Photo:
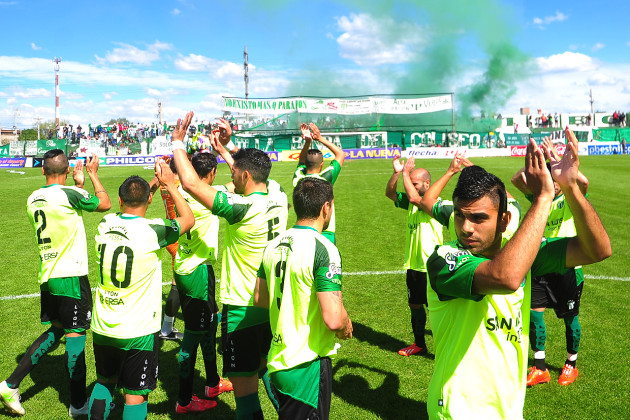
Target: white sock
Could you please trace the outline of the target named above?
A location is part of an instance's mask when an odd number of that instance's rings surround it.
[[[570,361],[576,361],[577,357],[577,353],[575,354],[567,353],[567,360]]]
[[[534,354],[534,359],[545,359],[545,352],[544,350],[542,351],[535,351]]]
[[[168,335],[172,332],[174,320],[174,317],[169,317],[171,316],[164,315],[164,317],[161,331],[162,335]]]

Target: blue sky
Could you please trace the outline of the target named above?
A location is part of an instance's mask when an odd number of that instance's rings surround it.
[[[1,31],[0,70],[0,126],[12,127],[17,107],[19,127],[31,127],[38,116],[45,120],[54,119],[54,57],[61,57],[60,86],[61,118],[75,124],[102,123],[113,117],[126,117],[135,123],[156,121],[157,103],[161,99],[164,119],[170,123],[192,108],[201,121],[220,116],[221,96],[244,96],[243,67],[243,48],[247,46],[249,54],[250,97],[272,97],[293,95],[334,96],[385,93],[455,92],[457,106],[467,102],[473,114],[486,107],[505,114],[516,114],[521,106],[548,112],[589,112],[588,92],[592,88],[597,111],[630,110],[630,39],[626,20],[630,7],[622,2],[607,3],[473,0],[429,1],[247,1],[217,2],[190,0],[133,1],[88,1],[0,0]],[[480,100],[464,98],[475,97],[473,87],[488,90]]]

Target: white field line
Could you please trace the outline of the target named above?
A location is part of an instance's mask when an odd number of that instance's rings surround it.
[[[397,275],[406,273],[402,270],[395,270],[391,271],[372,271],[350,272],[344,272],[342,276],[361,276],[384,275]],[[610,280],[615,281],[630,282],[630,277],[602,276],[604,275],[585,275],[585,279],[594,280]],[[11,300],[18,300],[22,299],[35,298],[40,296],[39,292],[31,294],[19,295],[0,296],[0,301]],[[168,285],[172,282],[163,282],[162,285]],[[95,287],[90,290],[95,291]]]

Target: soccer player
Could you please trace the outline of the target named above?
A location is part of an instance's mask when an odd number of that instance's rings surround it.
[[[541,241],[554,194],[552,177],[545,165],[545,157],[532,138],[528,146],[525,161],[527,183],[533,194],[532,205],[512,238],[507,243],[502,235],[511,219],[507,209],[507,195],[503,183],[495,176],[475,166],[463,169],[453,194],[457,240],[438,247],[427,262],[429,312],[436,348],[434,372],[429,387],[427,407],[430,419],[461,418],[494,418],[523,419],[527,360],[527,329],[529,318],[531,277],[553,272],[562,273],[566,268],[600,261],[611,255],[610,240],[596,212],[578,188],[576,180],[578,172],[577,140],[571,131],[567,130],[568,147],[562,160],[552,159],[552,174],[561,187],[572,210],[578,235],[572,238],[555,238]]]
[[[264,371],[271,338],[268,311],[253,306],[253,294],[256,282],[256,274],[261,262],[263,251],[268,242],[285,231],[288,215],[288,201],[286,195],[278,183],[268,178],[272,163],[266,153],[257,149],[239,149],[233,154],[232,175],[234,193],[221,192],[201,181],[187,158],[183,141],[189,124],[194,114],[189,112],[182,123],[180,119],[172,135],[174,158],[183,188],[214,214],[226,219],[227,223],[224,244],[219,300],[223,303],[222,313],[223,367],[224,376],[228,376],[233,385],[238,419],[250,419],[262,416],[258,394],[258,373]],[[263,374],[263,380],[268,388],[268,377]],[[231,144],[228,149],[237,149]],[[223,135],[228,130],[222,128]]]
[[[67,157],[61,149],[47,151],[43,158],[42,174],[46,177],[46,185],[32,193],[27,200],[27,212],[35,232],[41,260],[39,278],[41,301],[41,324],[51,324],[50,328],[37,338],[28,349],[11,375],[0,384],[0,398],[9,411],[15,414],[24,415],[25,411],[20,402],[19,384],[47,352],[65,335],[66,349],[64,357],[69,378],[71,401],[68,414],[72,417],[87,413],[85,350],[86,331],[90,328],[92,300],[88,275],[87,247],[82,212],[104,212],[110,209],[111,204],[107,194],[98,177],[99,158],[95,154],[87,158],[85,167],[96,192],[92,195],[83,189],[85,178],[82,161],[77,161],[73,171],[74,187],[65,185],[71,169]]]
[[[558,380],[559,384],[565,386],[570,384],[578,377],[578,370],[576,364],[581,335],[581,330],[578,317],[584,277],[581,267],[569,267],[562,274],[553,273],[532,278],[532,291],[529,338],[531,347],[534,353],[534,366],[530,367],[527,377],[527,387],[550,382],[550,376],[545,359],[546,329],[543,317],[544,310],[548,307],[553,307],[557,317],[563,319],[565,326],[567,357],[562,371]],[[544,238],[571,237],[576,235],[576,231],[571,210],[567,204],[565,197],[558,183],[554,181],[554,197],[544,233]],[[529,201],[533,199],[524,174],[524,169],[520,169],[512,178],[512,182],[525,196]],[[586,195],[588,187],[588,180],[582,173],[578,172],[577,183],[582,194]],[[555,149],[549,138],[544,138],[545,146],[551,153],[555,153]]]
[[[146,419],[148,395],[156,387],[158,368],[158,350],[157,333],[160,329],[161,313],[162,277],[161,248],[178,240],[179,236],[188,232],[195,222],[192,211],[175,186],[173,174],[166,163],[158,159],[155,171],[161,185],[165,186],[173,199],[179,216],[174,219],[148,219],[144,217],[153,197],[148,182],[137,176],[128,177],[119,188],[120,213],[106,215],[99,224],[95,238],[98,262],[100,269],[101,279],[97,286],[93,318],[93,342],[97,379],[90,398],[90,419],[104,419],[108,417],[114,388],[118,385],[122,387],[125,395],[124,419]]]
[[[352,337],[352,325],[342,301],[341,285],[341,257],[335,245],[321,234],[330,222],[334,198],[332,184],[324,180],[308,177],[299,181],[293,192],[293,203],[297,217],[296,225],[270,242],[264,252],[258,275],[254,300],[256,306],[268,309],[273,337],[268,357],[268,371],[279,401],[279,419],[329,419],[332,387],[332,369],[330,357],[336,355],[335,338],[346,339]]]
[[[195,218],[195,225],[190,232],[180,238],[174,266],[174,277],[182,296],[182,310],[184,318],[185,328],[179,356],[180,380],[179,396],[176,405],[176,412],[180,414],[203,411],[215,407],[217,402],[195,398],[192,393],[194,368],[197,356],[197,347],[201,347],[206,374],[205,396],[211,398],[232,390],[232,384],[218,375],[217,370],[215,341],[218,322],[218,309],[215,298],[215,275],[212,265],[216,260],[218,241],[219,219],[208,209],[197,201],[180,186],[179,191],[189,204]],[[192,156],[191,163],[200,180],[211,186],[217,173],[217,159],[209,153],[197,153]]]
[[[313,123],[308,124],[302,123],[300,127],[304,144],[299,156],[299,162],[293,178],[293,186],[295,187],[298,181],[306,177],[316,177],[327,181],[334,185],[341,170],[345,157],[344,151],[339,147],[330,142],[321,136],[319,128]],[[329,166],[324,169],[323,153],[317,149],[309,149],[313,140],[317,141],[325,146],[334,154],[334,158]],[[335,212],[333,207],[332,218],[330,224],[322,234],[335,243]]]
[[[441,224],[429,215],[418,208],[423,195],[431,185],[431,175],[426,169],[420,168],[414,169],[414,158],[409,158],[404,166],[400,161],[399,157],[395,157],[392,162],[394,171],[387,184],[385,195],[394,202],[396,207],[407,210],[407,221],[404,268],[406,269],[406,279],[408,302],[411,313],[411,323],[414,340],[413,344],[398,351],[401,356],[408,356],[427,353],[427,348],[425,339],[426,313],[424,308],[427,304],[427,286],[426,261],[433,252],[436,246],[443,243]],[[397,192],[397,184],[402,172],[405,193]]]

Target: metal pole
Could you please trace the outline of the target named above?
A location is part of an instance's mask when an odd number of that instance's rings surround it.
[[[55,111],[56,129],[58,133],[59,127],[59,82],[58,75],[60,67],[59,64],[61,62],[61,58],[54,57],[53,61],[55,64],[55,94],[56,102],[55,107]]]

